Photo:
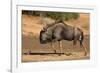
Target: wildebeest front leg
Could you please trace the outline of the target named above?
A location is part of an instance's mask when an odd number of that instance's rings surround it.
[[[62,41],[59,41],[59,45],[60,51],[60,56],[62,53]]]
[[[55,54],[56,52],[53,42],[51,42],[51,46],[54,51]]]

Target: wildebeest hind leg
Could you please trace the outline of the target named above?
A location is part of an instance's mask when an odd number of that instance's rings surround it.
[[[77,40],[73,40],[73,48],[74,50],[77,43]]]
[[[87,55],[87,51],[86,46],[85,48],[83,44],[80,45],[83,47],[83,48],[85,52],[84,55],[85,57]]]

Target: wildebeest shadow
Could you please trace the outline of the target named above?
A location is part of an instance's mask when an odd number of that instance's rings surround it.
[[[50,55],[55,54],[65,54],[63,53],[24,53],[24,55],[28,55],[26,54],[31,55],[49,55],[52,54]]]
[[[59,55],[57,56],[63,55],[70,56],[71,55],[75,55],[71,53],[72,52],[66,53],[45,53],[47,52],[39,53],[34,53],[30,52],[28,53],[23,53],[23,55]]]

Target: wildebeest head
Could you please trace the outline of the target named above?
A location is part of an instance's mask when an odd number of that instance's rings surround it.
[[[39,35],[40,39],[40,43],[42,44],[46,44],[48,42],[52,41],[52,33],[49,31],[45,29],[42,29],[40,32],[40,37]]]

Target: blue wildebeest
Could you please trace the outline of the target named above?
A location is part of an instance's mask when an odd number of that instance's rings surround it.
[[[84,53],[85,51],[84,55],[87,55],[87,50],[83,45],[83,40],[84,36],[82,30],[79,28],[72,26],[66,24],[62,22],[63,23],[56,23],[47,27],[43,28],[40,32],[40,42],[41,44],[45,44],[49,42],[53,43],[51,42],[56,41],[60,42],[59,43],[60,53],[61,56],[62,50],[62,44],[61,40],[64,40],[73,41],[73,46],[76,45],[77,41],[81,42],[80,43],[80,47],[84,48]],[[54,50],[56,54],[56,51],[54,47],[54,46],[51,47],[54,49]]]

